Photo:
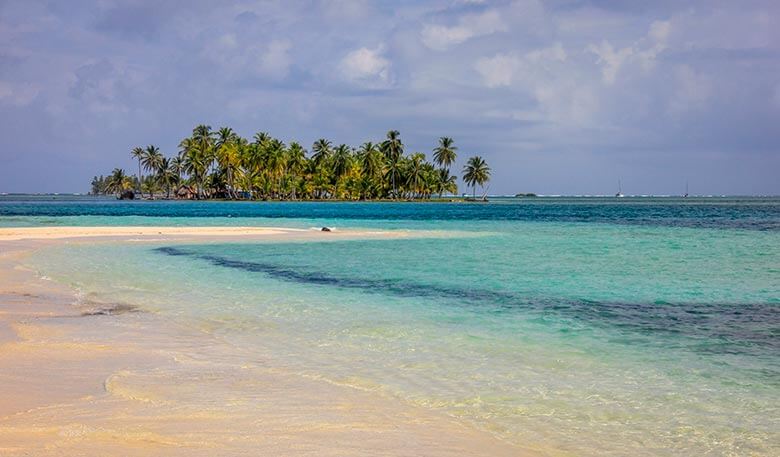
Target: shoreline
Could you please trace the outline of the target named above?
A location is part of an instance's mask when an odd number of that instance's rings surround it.
[[[72,240],[125,242],[144,241],[202,241],[275,238],[325,239],[342,236],[373,236],[374,232],[321,232],[313,230],[261,228],[167,227],[56,227],[52,228],[0,229],[0,444],[2,455],[221,455],[512,455],[538,455],[503,442],[451,417],[372,392],[366,392],[284,372],[217,338],[177,321],[174,317],[142,312],[115,303],[117,312],[93,307],[95,303],[84,303],[69,286],[42,279],[23,265],[28,253]],[[236,363],[213,365],[211,351],[231,354]]]
[[[80,239],[109,239],[117,241],[132,241],[145,240],[149,241],[202,240],[206,241],[247,239],[254,240],[271,237],[327,239],[331,238],[385,236],[400,236],[406,233],[400,231],[360,230],[335,230],[326,232],[316,229],[265,227],[197,226],[58,226],[56,227],[0,227],[0,241],[45,240]]]

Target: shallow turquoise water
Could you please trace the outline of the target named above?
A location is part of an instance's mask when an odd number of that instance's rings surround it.
[[[451,414],[516,443],[556,448],[579,455],[777,455],[780,450],[780,235],[778,201],[678,203],[674,202],[592,203],[534,203],[538,218],[506,216],[525,208],[484,205],[474,210],[426,205],[389,208],[384,220],[381,207],[312,205],[308,216],[301,207],[288,207],[289,217],[264,213],[230,217],[180,215],[196,210],[187,207],[174,218],[148,214],[142,205],[135,215],[117,216],[90,210],[88,216],[21,214],[0,217],[0,224],[40,224],[49,217],[57,224],[150,224],[336,226],[439,230],[419,238],[317,242],[272,242],[187,245],[69,245],[41,251],[31,260],[41,273],[77,286],[89,300],[133,303],[177,320],[190,322],[297,373],[359,388],[374,390]],[[460,215],[457,220],[446,219],[453,210]],[[335,217],[340,207],[348,217]],[[491,206],[499,216],[489,218]]]

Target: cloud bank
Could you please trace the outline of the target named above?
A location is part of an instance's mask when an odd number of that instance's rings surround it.
[[[471,154],[482,154],[494,169],[491,193],[612,194],[619,178],[626,193],[677,194],[688,180],[693,194],[780,194],[780,39],[780,6],[770,1],[725,2],[715,1],[631,3],[604,1],[471,1],[441,0],[386,2],[355,1],[279,2],[241,0],[224,2],[119,0],[110,2],[2,2],[0,8],[0,191],[86,191],[91,175],[105,173],[117,165],[132,169],[129,151],[134,146],[154,143],[170,155],[194,124],[229,125],[247,137],[260,130],[308,145],[320,137],[353,144],[382,138],[388,129],[399,129],[409,152],[430,152],[439,136],[453,136],[461,154],[458,166]]]

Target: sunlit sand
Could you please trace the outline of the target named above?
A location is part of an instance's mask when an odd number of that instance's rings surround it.
[[[114,242],[164,237],[190,239],[302,235],[327,238],[341,234],[289,229],[158,227],[63,227],[51,228],[0,229],[0,454],[4,456],[133,455],[202,456],[235,455],[524,455],[533,453],[507,444],[450,417],[410,405],[391,397],[294,375],[244,353],[216,337],[152,313],[146,313],[118,304],[112,309],[80,301],[68,287],[43,279],[21,266],[24,257],[34,250],[75,238],[86,240],[107,236]]]

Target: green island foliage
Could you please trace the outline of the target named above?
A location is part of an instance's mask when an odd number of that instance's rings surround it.
[[[457,178],[449,171],[457,156],[457,149],[452,138],[442,136],[433,151],[433,162],[427,161],[424,153],[416,152],[406,156],[399,132],[391,129],[382,142],[365,142],[356,149],[345,144],[335,145],[325,139],[315,141],[310,152],[295,141],[288,145],[264,132],[257,133],[251,140],[241,137],[227,126],[213,131],[209,125],[197,125],[190,136],[180,141],[178,155],[168,158],[154,145],[133,148],[129,155],[139,163],[137,176],[128,175],[122,168],[115,168],[109,176],[94,176],[90,193],[123,195],[129,191],[138,193],[143,198],[290,200],[421,200],[458,194]],[[463,180],[476,191],[476,185],[483,186],[490,178],[490,169],[480,156],[470,157],[463,171]]]

